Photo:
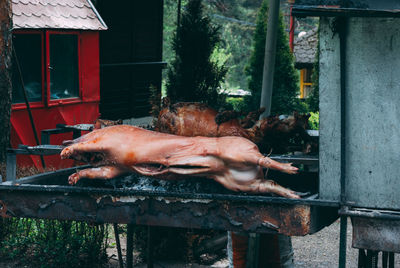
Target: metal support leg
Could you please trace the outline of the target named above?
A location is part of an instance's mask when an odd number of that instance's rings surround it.
[[[389,268],[394,268],[394,265],[395,257],[393,252],[390,252],[389,255]]]
[[[116,241],[117,251],[119,263],[120,268],[122,268],[124,267],[122,255],[121,246],[119,237],[118,224],[116,223],[113,224],[114,228],[115,239]]]
[[[50,144],[50,133],[46,131],[44,131],[42,129],[41,134],[41,144]]]
[[[148,268],[152,268],[154,267],[153,254],[154,250],[153,245],[153,238],[152,227],[150,226],[148,226],[147,231],[148,229],[147,236],[147,266]]]
[[[259,245],[260,235],[255,233],[251,233],[249,234],[248,245],[248,250],[247,255],[246,268],[254,268],[258,267],[258,259]]]
[[[6,166],[6,178],[4,178],[8,181],[15,181],[16,179],[16,153],[11,151],[8,151],[7,153]]]
[[[392,252],[382,252],[382,268],[394,268],[394,253]],[[365,267],[364,265],[363,267]]]
[[[379,251],[373,251],[372,256],[372,262],[371,264],[372,268],[378,268],[378,261],[379,255]]]
[[[364,249],[359,249],[358,264],[358,268],[365,268],[366,266],[366,255]]]
[[[132,224],[128,224],[127,227],[127,243],[126,256],[127,268],[133,268],[133,233],[134,225]]]
[[[339,262],[339,268],[345,268],[346,266],[346,260],[347,234],[347,217],[345,216],[341,216],[340,219],[340,243]]]
[[[388,252],[382,252],[382,268],[387,268],[388,262]]]
[[[367,250],[367,268],[377,268],[378,258],[378,253],[377,251]]]

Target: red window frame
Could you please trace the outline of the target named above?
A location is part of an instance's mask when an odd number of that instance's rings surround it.
[[[49,107],[58,105],[74,103],[78,103],[82,102],[82,86],[81,63],[80,50],[81,36],[78,31],[67,31],[69,32],[61,31],[50,30],[46,32],[46,88],[47,104]],[[49,39],[51,34],[75,35],[77,36],[77,40],[78,44],[77,43],[78,69],[78,76],[79,86],[78,84],[79,96],[77,97],[68,98],[62,99],[55,99],[53,100],[49,97],[51,96],[50,91],[51,91],[50,84],[50,43]]]
[[[41,43],[42,47],[41,52],[42,58],[41,56],[42,82],[42,100],[40,101],[33,102],[29,102],[31,108],[40,108],[45,107],[45,98],[46,96],[44,88],[46,87],[45,74],[44,69],[45,56],[44,58],[45,53],[44,38],[44,31],[34,30],[27,31],[23,30],[18,30],[13,32],[13,34],[39,34],[41,37]],[[17,110],[26,109],[27,107],[25,103],[26,102],[22,103],[13,103],[12,106],[12,110]]]
[[[68,31],[46,30],[42,31],[38,30],[14,30],[13,34],[41,34],[42,47],[41,51],[42,57],[42,68],[42,101],[38,102],[29,102],[31,108],[40,108],[57,106],[65,104],[80,103],[82,102],[82,79],[81,56],[81,35],[79,31]],[[50,97],[50,63],[50,43],[49,38],[51,34],[77,35],[78,73],[78,79],[79,83],[78,88],[79,92],[79,96],[77,97],[61,99],[56,99],[52,100]],[[16,103],[12,105],[12,110],[21,110],[27,108],[25,103]]]

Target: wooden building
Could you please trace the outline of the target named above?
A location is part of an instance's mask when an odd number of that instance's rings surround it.
[[[94,0],[93,4],[86,0],[12,0],[14,30],[13,31],[15,49],[22,74],[22,78],[15,63],[13,73],[13,100],[11,121],[12,125],[12,145],[15,149],[19,144],[36,145],[23,96],[22,80],[27,92],[38,134],[43,129],[55,128],[57,124],[68,124],[93,123],[96,118],[115,119],[127,119],[148,116],[151,108],[149,101],[151,86],[161,90],[161,72],[164,65],[162,58],[163,2],[157,0],[139,1],[122,0],[118,2],[102,0]],[[40,166],[38,157],[18,156],[18,164]],[[46,157],[46,164],[50,166],[64,167],[69,165],[68,161],[60,162],[58,156]],[[59,144],[65,139],[71,139],[70,134],[52,135],[51,144]]]
[[[300,70],[300,98],[304,99],[308,97],[312,90],[312,78],[311,80],[314,65],[316,58],[317,49],[318,43],[318,33],[316,28],[295,39],[293,52],[295,57],[295,68]]]
[[[11,122],[11,145],[16,148],[19,144],[36,145],[23,94],[25,88],[36,127],[37,134],[44,129],[56,128],[56,124],[67,124],[92,123],[99,115],[100,87],[99,68],[99,31],[108,29],[90,1],[80,0],[12,0],[13,19],[13,42],[16,56],[13,57],[13,90]],[[18,156],[19,164],[30,165],[38,165],[39,157]],[[68,135],[57,135],[50,140],[54,144],[60,144],[63,139],[71,139]],[[47,165],[56,166],[60,164],[59,157],[53,156],[46,159]],[[63,162],[66,166],[69,162]]]
[[[163,0],[149,0],[143,1],[123,0],[118,2],[106,0],[96,0],[95,4],[99,12],[107,23],[109,30],[100,32],[101,94],[100,110],[102,118],[113,119],[125,119],[149,116],[150,108],[149,99],[151,85],[161,91],[161,74],[162,68],[165,64],[162,60],[163,6]]]

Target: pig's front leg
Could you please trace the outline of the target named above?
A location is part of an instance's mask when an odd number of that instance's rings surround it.
[[[274,160],[268,157],[262,157],[258,159],[258,165],[265,168],[269,168],[283,172],[289,174],[297,174],[298,172],[298,168],[293,166],[292,167],[292,163],[281,163]]]
[[[82,178],[97,179],[111,179],[121,175],[131,173],[128,169],[120,167],[114,166],[102,166],[100,167],[90,168],[81,170],[69,176],[68,181],[70,185],[72,185],[76,184],[78,180]]]

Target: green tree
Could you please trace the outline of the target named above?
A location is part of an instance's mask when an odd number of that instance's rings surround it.
[[[300,112],[306,112],[305,104],[300,102],[298,98],[298,74],[294,67],[293,56],[289,49],[288,40],[284,27],[282,15],[280,15],[279,20],[278,35],[276,47],[276,56],[272,100],[271,114],[289,114],[296,110]],[[253,110],[259,106],[260,102],[262,82],[267,26],[268,1],[264,0],[258,14],[255,32],[253,42],[253,49],[249,64],[245,70],[249,78],[249,82],[248,86],[252,94],[251,96],[246,98],[246,105],[249,110]]]
[[[229,56],[226,63],[229,68],[226,77],[224,87],[227,89],[247,89],[247,79],[246,75],[243,71],[248,62],[250,55],[251,46],[255,25],[258,10],[263,0],[220,0],[218,1],[205,1],[209,7],[206,11],[210,16],[215,24],[221,25],[221,37],[222,41],[221,46]]]
[[[190,0],[187,4],[181,18],[181,24],[176,33],[173,39],[173,49],[176,53],[175,57],[168,69],[166,89],[168,97],[170,98],[172,103],[182,101],[198,101],[206,103],[214,107],[218,107],[224,102],[224,98],[217,93],[221,83],[223,81],[227,70],[224,65],[212,60],[212,56],[215,49],[220,41],[219,32],[219,27],[213,26],[208,17],[203,15],[203,8],[201,0]]]

